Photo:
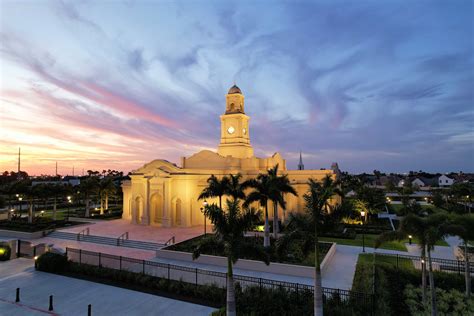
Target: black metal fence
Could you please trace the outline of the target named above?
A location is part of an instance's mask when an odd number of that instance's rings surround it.
[[[178,280],[189,283],[199,285],[214,285],[223,288],[227,287],[227,274],[223,272],[219,272],[189,267],[132,258],[89,251],[78,249],[66,248],[66,253],[69,260],[77,263],[103,267],[122,271],[123,270],[131,272],[140,273],[170,280]],[[323,297],[324,301],[333,300],[355,307],[366,315],[372,314],[374,296],[371,294],[341,289],[327,288],[323,288]],[[313,293],[315,286],[304,284],[296,283],[239,275],[234,275],[235,282],[240,284],[242,288],[253,286],[269,289],[283,289],[297,293],[309,292]]]
[[[460,260],[456,260],[439,258],[431,258],[433,269],[437,271],[452,272],[461,274],[465,272],[465,262]],[[416,268],[421,269],[422,258],[417,256],[406,255],[394,254],[381,253],[377,253],[375,256],[384,257],[396,258],[395,265],[399,266],[401,260],[407,259],[412,261],[415,267]],[[471,274],[474,274],[474,265],[471,263],[469,269]],[[428,260],[426,257],[426,261]]]

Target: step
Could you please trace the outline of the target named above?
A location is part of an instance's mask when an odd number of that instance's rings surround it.
[[[126,247],[147,250],[156,250],[161,249],[166,244],[143,241],[135,240],[120,240],[120,247]],[[80,240],[78,241],[117,246],[117,238],[109,237],[105,236],[87,235],[81,235]],[[48,235],[49,237],[62,239],[73,240],[77,240],[78,233],[63,232],[59,231],[54,231]]]

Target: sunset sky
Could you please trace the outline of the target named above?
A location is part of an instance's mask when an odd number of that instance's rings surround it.
[[[16,170],[18,147],[22,148],[22,169],[31,174],[53,174],[57,160],[60,174],[82,173],[82,169],[115,169],[128,172],[151,160],[159,158],[178,163],[180,156],[188,156],[202,149],[216,150],[220,137],[219,117],[225,110],[225,94],[235,81],[245,95],[245,111],[251,118],[250,129],[251,141],[257,156],[266,156],[278,151],[287,159],[288,168],[294,169],[301,149],[306,168],[328,168],[332,162],[338,162],[341,169],[353,172],[372,171],[405,172],[412,170],[474,172],[474,24],[473,1],[242,1],[16,1],[0,0],[0,170]]]

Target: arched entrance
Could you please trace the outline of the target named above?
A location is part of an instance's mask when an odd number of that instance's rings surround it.
[[[150,200],[151,214],[152,217],[154,222],[157,223],[161,224],[163,219],[163,198],[161,194],[157,193],[153,194]]]
[[[174,210],[174,221],[173,226],[180,226],[182,222],[182,203],[180,198],[176,199]]]
[[[137,223],[140,223],[140,219],[143,215],[143,199],[141,196],[137,196],[135,199],[135,203],[134,207],[135,213],[135,219]]]

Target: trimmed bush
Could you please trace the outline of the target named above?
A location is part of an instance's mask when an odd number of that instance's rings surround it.
[[[11,254],[11,248],[8,244],[2,243],[0,243],[0,261],[5,261],[10,260]]]
[[[437,287],[436,292],[438,315],[445,315],[459,316],[468,315],[474,315],[474,299],[472,298],[468,299],[463,293],[454,289],[448,290],[438,289]],[[431,312],[431,301],[428,299],[427,304],[423,304],[422,299],[422,291],[421,287],[415,287],[412,285],[408,285],[405,289],[404,293],[405,297],[405,304],[407,305],[411,315],[429,315]],[[428,297],[430,297],[430,291],[428,291]]]
[[[37,258],[35,265],[36,269],[40,271],[56,273],[62,273],[67,270],[69,263],[67,257],[64,255],[50,252],[46,252]]]

